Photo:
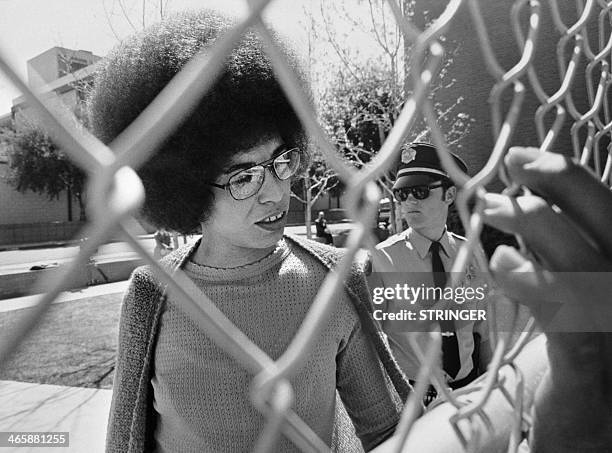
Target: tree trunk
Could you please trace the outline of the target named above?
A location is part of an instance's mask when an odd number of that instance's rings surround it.
[[[67,206],[68,220],[69,222],[73,221],[72,202],[72,191],[70,186],[66,186],[67,200]]]
[[[406,35],[403,35],[403,54],[404,84],[403,88],[404,90],[404,98],[408,100],[408,94],[411,88],[410,73],[409,69],[411,64],[410,58],[412,50],[413,45]],[[402,0],[402,11],[404,12],[404,16],[405,20],[410,21],[411,18],[408,15],[411,0]]]
[[[396,205],[395,201],[393,197],[389,197],[390,202],[389,223],[388,227],[389,226],[393,228],[393,234],[400,232],[397,229],[396,212],[395,214]]]
[[[79,207],[79,221],[83,222],[87,220],[86,217],[86,213],[82,194],[78,194],[76,198],[77,198],[78,203]]]
[[[312,200],[311,187],[311,182],[309,178],[305,178],[305,182],[304,186],[305,190],[305,197],[306,201],[305,206],[305,218],[306,234],[308,239],[312,239],[311,222],[311,207],[312,203],[311,198]]]

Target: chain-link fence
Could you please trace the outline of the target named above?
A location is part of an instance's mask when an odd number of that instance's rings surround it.
[[[390,169],[416,120],[424,117],[445,168],[459,184],[457,206],[466,230],[466,240],[452,266],[453,276],[463,271],[478,244],[482,226],[482,197],[485,185],[499,175],[509,190],[517,190],[503,170],[502,160],[512,141],[528,84],[540,103],[533,119],[541,150],[552,150],[567,121],[571,123],[570,133],[574,156],[586,165],[590,165],[605,184],[611,184],[612,158],[609,145],[605,155],[601,150],[612,129],[609,90],[612,79],[608,71],[612,54],[612,3],[601,0],[576,0],[578,20],[571,24],[564,23],[556,1],[515,0],[509,17],[521,56],[509,70],[501,66],[492,47],[481,9],[488,6],[487,2],[475,0],[450,0],[442,13],[423,31],[405,20],[396,0],[387,1],[404,35],[413,43],[411,75],[414,89],[372,164],[359,171],[344,164],[320,127],[306,95],[300,91],[298,79],[286,62],[261,18],[268,0],[251,0],[249,15],[219,40],[206,57],[196,57],[180,72],[146,110],[108,147],[45,106],[44,102],[20,79],[0,54],[0,68],[24,94],[28,102],[39,110],[47,131],[89,176],[89,222],[83,235],[89,238],[71,264],[60,275],[44,279],[32,292],[46,291],[44,296],[11,337],[3,336],[0,345],[0,365],[41,320],[61,291],[71,288],[78,271],[102,243],[117,232],[152,266],[175,294],[185,312],[223,349],[254,376],[253,402],[266,416],[266,424],[257,445],[258,452],[272,449],[280,431],[305,451],[325,451],[329,449],[292,410],[290,379],[303,364],[331,309],[333,295],[340,289],[358,250],[374,243],[369,227],[377,211],[380,194],[374,181]],[[357,226],[350,233],[345,256],[325,280],[303,324],[287,351],[274,361],[224,316],[182,271],[170,276],[130,233],[132,221],[143,200],[144,190],[134,170],[148,160],[152,152],[210,87],[234,44],[249,27],[255,27],[264,41],[279,80],[307,130],[347,188],[349,214]],[[472,178],[462,173],[450,156],[428,92],[443,59],[442,37],[452,24],[460,8],[467,8],[488,70],[495,81],[490,90],[490,117],[495,141],[486,165]],[[509,449],[514,449],[521,442],[521,432],[529,425],[528,408],[523,406],[521,378],[512,392],[498,382],[499,370],[513,361],[529,337],[529,327],[514,346],[508,345],[508,335],[493,332],[494,356],[478,398],[468,403],[457,398],[462,391],[444,395],[457,409],[451,420],[466,451],[478,451],[479,434],[458,428],[460,422],[471,424],[475,417],[487,418],[482,409],[494,388],[501,391],[516,411]],[[419,352],[423,360],[419,383],[407,403],[396,434],[405,439],[418,413],[418,408],[429,382],[436,382],[441,390],[445,388],[440,368],[435,364],[440,342],[433,341],[431,350]],[[533,63],[538,41],[556,39],[559,80],[557,91],[549,94],[543,89]],[[571,95],[579,60],[586,60],[585,76],[589,107],[585,112],[578,111]],[[544,13],[552,17],[558,36],[542,36],[539,29]],[[598,30],[597,43],[591,43],[586,27],[594,24]]]

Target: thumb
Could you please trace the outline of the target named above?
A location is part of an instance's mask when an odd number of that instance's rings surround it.
[[[491,268],[493,272],[503,273],[508,272],[527,272],[533,270],[533,264],[516,249],[513,247],[501,245],[495,251],[490,261]]]
[[[499,246],[491,257],[490,264],[492,274],[496,282],[507,296],[519,303],[531,307],[549,298],[551,293],[550,288],[549,274],[524,256],[519,251],[512,247],[506,246]]]

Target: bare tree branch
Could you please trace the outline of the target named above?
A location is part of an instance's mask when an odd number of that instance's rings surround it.
[[[290,196],[296,199],[302,203],[305,204],[307,203],[307,201],[296,194],[295,192],[291,191]]]
[[[117,40],[118,41],[120,41],[120,38],[115,29],[112,23],[108,10],[106,6],[106,0],[102,0],[102,4],[107,24],[113,35]]]
[[[352,67],[353,66],[345,54],[345,52],[338,44],[333,36],[332,37],[331,28],[332,28],[324,11],[323,2],[320,2],[321,7],[320,9],[325,31],[328,37],[328,41],[331,46],[346,68],[355,78],[359,78],[355,72]]]
[[[124,17],[135,33],[137,31],[137,27],[133,24],[125,8],[125,6],[123,2],[123,0],[118,0],[118,3],[122,11]]]

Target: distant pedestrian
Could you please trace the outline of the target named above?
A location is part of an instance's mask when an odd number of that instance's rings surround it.
[[[327,225],[327,221],[325,218],[324,213],[325,212],[321,211],[318,213],[318,217],[315,221],[316,232],[316,236],[319,237],[324,238],[327,244],[333,244],[333,237]]]
[[[377,226],[374,231],[375,237],[376,237],[378,242],[381,242],[385,240],[389,237],[389,233],[386,222],[378,222]]]
[[[159,259],[164,256],[170,252],[174,249],[171,243],[172,238],[169,232],[163,229],[160,229],[155,232],[154,236],[155,242],[155,246],[153,254],[155,259]]]

